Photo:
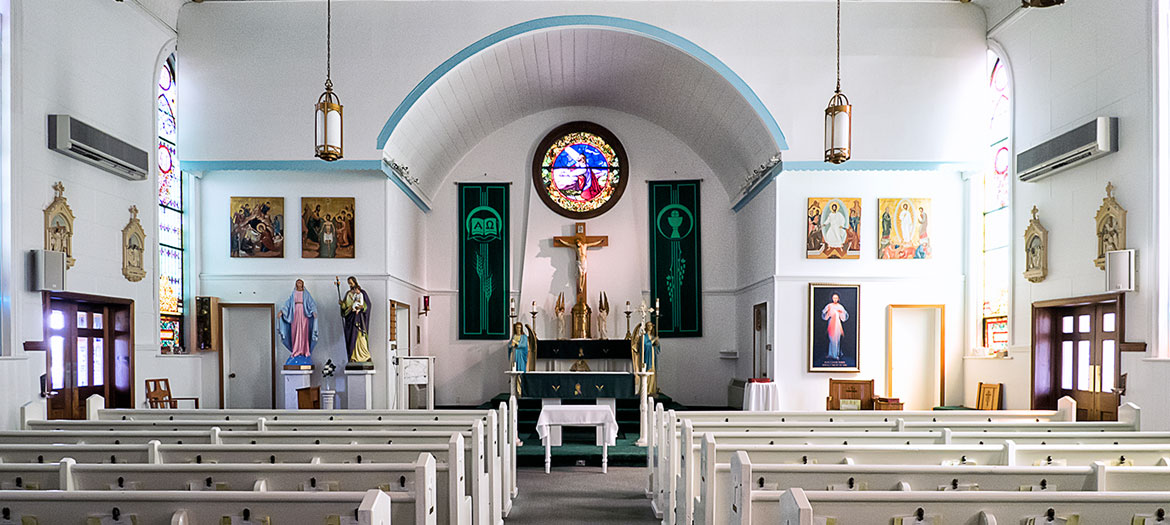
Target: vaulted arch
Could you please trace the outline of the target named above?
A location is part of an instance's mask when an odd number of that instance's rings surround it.
[[[679,35],[642,22],[605,16],[579,15],[537,19],[502,29],[462,49],[428,74],[397,107],[380,132],[377,145],[385,157],[410,168],[410,189],[428,199],[466,152],[492,132],[517,119],[552,108],[570,106],[604,107],[636,115],[659,125],[685,142],[716,172],[729,195],[738,195],[745,174],[787,146],[783,132],[769,111],[748,84],[714,55]]]

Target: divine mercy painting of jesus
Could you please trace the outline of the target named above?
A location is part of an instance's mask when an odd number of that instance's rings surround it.
[[[858,325],[859,285],[817,284],[810,284],[809,298],[810,297],[809,372],[859,372]]]

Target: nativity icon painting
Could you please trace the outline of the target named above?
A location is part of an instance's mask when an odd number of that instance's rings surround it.
[[[879,222],[879,244],[878,259],[930,259],[932,255],[930,236],[931,200],[927,198],[893,198],[878,200]]]
[[[807,202],[806,233],[806,259],[859,259],[861,253],[860,244],[861,198],[809,198]]]
[[[230,232],[230,252],[232,258],[284,258],[284,242],[285,226],[283,197],[231,197],[229,210]]]
[[[823,284],[810,284],[809,359],[809,372],[859,372],[858,334],[859,316],[859,285]]]

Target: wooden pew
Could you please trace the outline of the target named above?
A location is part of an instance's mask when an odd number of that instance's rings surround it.
[[[910,490],[923,491],[946,490],[969,490],[1015,492],[1026,489],[1065,492],[1093,491],[1100,492],[1129,492],[1170,491],[1170,467],[1113,467],[1099,461],[1090,466],[1064,467],[1018,467],[1000,466],[978,467],[848,465],[797,465],[753,464],[744,452],[734,455],[730,465],[719,465],[716,480],[718,487],[717,506],[714,524],[732,523],[738,509],[757,504],[775,508],[762,510],[768,516],[777,514],[779,502],[776,498],[752,495],[757,491],[780,491],[796,488],[806,490]],[[757,509],[753,507],[749,512],[754,516]]]
[[[439,495],[436,486],[436,460],[430,453],[422,453],[414,463],[396,463],[349,465],[327,464],[296,465],[286,464],[163,465],[155,464],[124,465],[76,464],[67,458],[60,463],[60,477],[66,490],[94,491],[99,490],[130,491],[190,491],[339,492],[378,489],[391,494],[393,520],[398,523],[454,523],[447,508],[448,490],[443,489],[444,506],[437,505]]]
[[[492,500],[486,475],[481,423],[477,422],[472,434],[477,437],[465,443],[462,434],[454,433],[446,445],[425,444],[417,445],[257,445],[176,444],[164,445],[154,441],[145,444],[93,445],[0,445],[0,463],[55,463],[69,457],[78,463],[111,464],[181,464],[185,463],[214,465],[231,463],[250,464],[262,463],[303,465],[317,463],[347,464],[378,464],[411,462],[421,453],[426,452],[442,459],[440,463],[448,468],[450,494],[469,495],[471,499],[471,522],[482,525],[501,522],[494,518],[490,504]],[[465,497],[451,499],[448,503],[450,515],[461,515]],[[466,447],[471,447],[472,462],[465,462]],[[466,486],[467,477],[471,480],[470,487]]]
[[[18,464],[0,463],[0,490],[58,490],[62,487],[59,463],[33,464]]]
[[[1048,523],[1049,508],[1055,518],[1077,515],[1081,524],[1129,524],[1135,515],[1153,516],[1170,507],[1170,492],[982,492],[876,492],[811,491],[795,488],[784,492],[755,492],[751,494],[753,501],[779,500],[778,513],[755,512],[756,506],[739,508],[753,513],[749,516],[740,513],[730,523],[813,525],[828,517],[837,518],[837,523],[894,523],[893,517],[914,517],[920,508],[927,523],[992,524],[1020,524],[1034,518],[1036,523]],[[903,519],[903,525],[915,524],[915,519]]]
[[[364,492],[183,492],[161,491],[124,492],[108,491],[0,491],[0,520],[6,514],[17,523],[35,523],[41,525],[65,523],[86,523],[88,518],[111,519],[116,512],[126,523],[132,518],[140,525],[169,523],[182,525],[220,523],[222,518],[249,516],[252,523],[261,523],[266,518],[273,524],[306,524],[355,523],[359,525],[391,525],[392,496],[377,489]]]
[[[718,496],[719,464],[730,464],[732,456],[743,451],[756,463],[787,464],[907,465],[924,466],[945,464],[962,464],[969,467],[995,465],[1014,466],[1090,466],[1097,462],[1109,464],[1131,462],[1138,466],[1170,465],[1170,444],[1096,445],[1017,445],[1009,440],[1002,445],[780,445],[718,445],[712,435],[705,435],[698,473],[679,480],[682,489],[672,495],[680,520],[685,522],[702,510],[706,516],[694,520],[710,524],[713,519],[713,509],[722,504]]]
[[[1140,429],[1140,408],[1128,402],[1121,410],[1121,420],[1117,422],[1099,422],[1035,421],[1031,422],[1005,421],[964,421],[957,417],[941,416],[952,412],[925,412],[918,415],[922,419],[927,414],[940,421],[920,421],[908,423],[897,416],[902,412],[868,412],[867,417],[882,420],[869,423],[849,412],[854,419],[843,421],[836,418],[839,412],[833,411],[829,421],[792,422],[782,417],[780,422],[757,422],[760,413],[747,413],[748,424],[733,419],[731,415],[744,412],[717,412],[717,420],[710,422],[690,418],[691,414],[714,414],[710,412],[684,412],[666,411],[656,408],[656,415],[661,417],[654,429],[657,435],[654,449],[649,452],[655,463],[650,467],[654,498],[652,504],[656,513],[665,515],[668,522],[674,522],[672,499],[678,489],[676,481],[680,476],[679,470],[682,466],[681,435],[683,421],[691,421],[695,434],[725,431],[756,432],[796,431],[807,432],[871,432],[942,431],[951,427],[995,433],[1020,432],[1114,432],[1135,431]],[[968,417],[989,419],[986,415],[999,411],[953,411],[965,413]],[[1075,414],[1075,403],[1069,397],[1061,402]]]
[[[205,419],[228,420],[264,418],[268,421],[294,420],[345,421],[355,420],[396,421],[416,421],[476,417],[487,417],[488,410],[476,409],[468,410],[292,410],[234,409],[183,409],[169,410],[147,409],[106,409],[104,397],[94,394],[87,399],[87,418],[91,420],[194,420]],[[502,402],[495,409],[498,419],[497,440],[501,447],[500,457],[504,471],[502,480],[510,490],[505,506],[510,507],[510,499],[518,493],[515,477],[516,447],[517,439],[515,406]],[[489,423],[488,431],[493,430]]]
[[[486,426],[495,431],[479,433],[485,451],[492,452],[484,457],[486,468],[486,482],[485,486],[491,523],[499,524],[511,508],[511,492],[507,488],[512,482],[511,461],[505,469],[504,458],[510,456],[510,452],[499,443],[499,427],[496,410],[476,411],[476,415],[434,420],[437,416],[433,411],[430,419],[412,419],[407,421],[375,420],[362,419],[337,421],[289,419],[271,422],[264,418],[254,420],[242,419],[221,420],[217,419],[185,420],[85,420],[81,421],[59,420],[28,420],[24,422],[26,428],[47,431],[53,430],[126,431],[131,430],[164,432],[177,430],[210,429],[226,426],[232,431],[267,431],[312,433],[336,431],[356,431],[398,428],[407,431],[431,431],[460,432],[472,425]],[[472,478],[474,486],[478,478]]]
[[[684,437],[690,433],[693,446],[681,448],[680,471],[684,465],[692,469],[689,475],[694,476],[693,470],[701,448],[701,440],[710,435],[718,444],[734,447],[738,445],[772,445],[813,444],[828,445],[902,444],[909,445],[938,444],[969,445],[974,444],[1001,445],[1010,440],[1018,445],[1043,444],[1056,446],[1076,444],[1109,445],[1113,444],[1128,445],[1148,444],[1155,447],[1152,453],[1159,454],[1162,450],[1155,445],[1170,443],[1170,432],[1089,432],[1083,433],[1061,432],[996,433],[986,432],[952,432],[948,429],[932,432],[881,432],[859,433],[831,432],[718,432],[694,433],[690,420],[684,420],[683,441],[689,441]],[[687,475],[680,472],[675,491],[685,491],[683,476]],[[1027,465],[1042,458],[1019,459],[1021,465]],[[1037,456],[1041,454],[1040,450],[1024,447],[1025,452]],[[1157,461],[1161,456],[1151,457],[1147,455],[1145,461]],[[689,513],[689,509],[679,507],[679,511]],[[1098,459],[1102,457],[1100,453],[1092,452]],[[1048,452],[1043,452],[1043,459],[1047,460]],[[1078,460],[1077,464],[1084,464],[1086,460]]]
[[[139,430],[30,430],[0,431],[0,445],[15,444],[140,444],[155,440],[165,443],[195,443],[212,444],[219,429],[206,430],[161,431]]]

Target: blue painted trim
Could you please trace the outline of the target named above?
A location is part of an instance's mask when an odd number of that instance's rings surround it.
[[[381,162],[381,169],[391,181],[393,181],[398,188],[402,190],[411,201],[425,213],[430,212],[432,208],[428,200],[418,193],[404,181],[402,177],[385,162]]]
[[[331,162],[327,162],[317,159],[310,160],[228,160],[208,161],[180,160],[180,167],[186,171],[342,171],[379,171],[381,167],[381,160],[366,160],[344,159]]]
[[[770,184],[787,167],[787,163],[782,162],[773,168],[758,182],[733,204],[732,209],[733,212],[738,212],[748,204]]]
[[[936,161],[860,161],[852,160],[841,164],[833,164],[820,161],[784,161],[784,171],[947,171],[967,171],[980,169],[972,163]]]
[[[774,117],[747,83],[724,63],[703,48],[677,34],[643,22],[615,17],[595,15],[564,15],[531,20],[508,27],[485,37],[463,49],[445,61],[423,78],[396,108],[383,127],[377,138],[377,149],[382,151],[392,133],[408,111],[429,88],[461,62],[497,43],[525,33],[557,27],[578,26],[609,27],[642,35],[679,49],[705,64],[729,82],[753,108],[772,137],[779,150],[787,150],[788,146],[783,133]]]

